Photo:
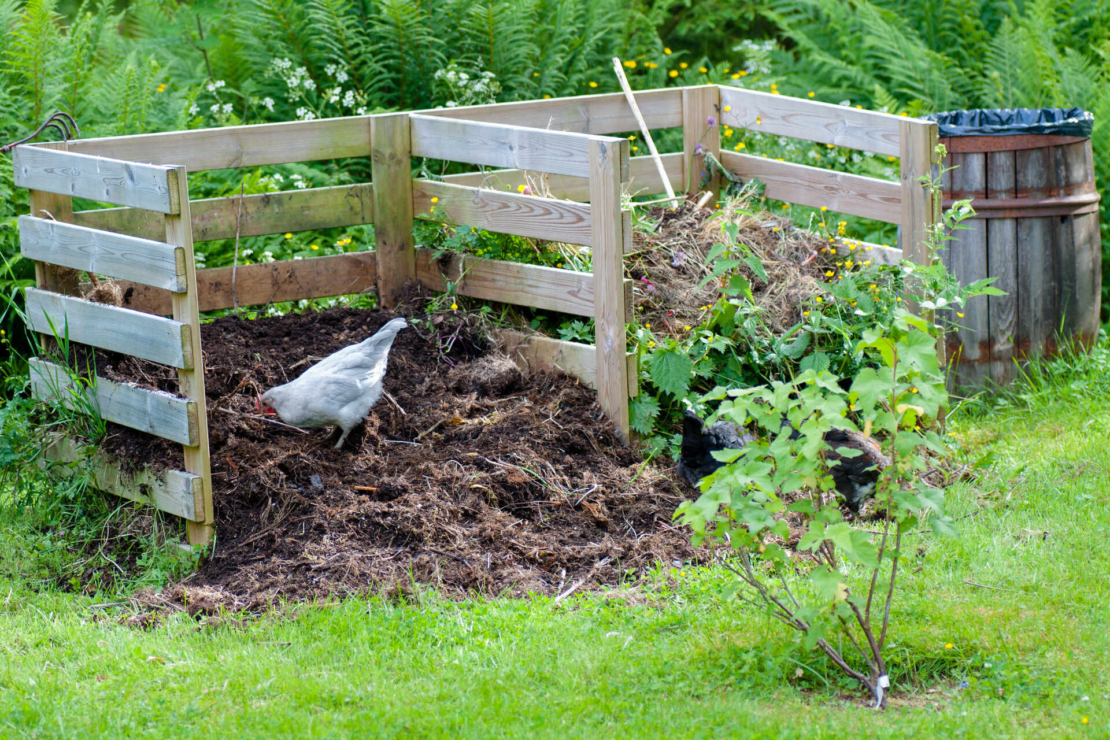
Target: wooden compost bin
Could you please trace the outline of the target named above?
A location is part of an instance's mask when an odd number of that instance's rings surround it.
[[[955,232],[943,257],[950,270],[964,285],[989,276],[999,278],[992,284],[1008,295],[973,298],[962,311],[964,318],[950,317],[961,328],[947,335],[947,352],[952,363],[951,386],[976,389],[990,382],[1003,386],[1015,377],[1019,361],[1056,354],[1062,339],[1072,339],[1089,346],[1098,336],[1101,293],[1101,248],[1098,206],[1091,140],[1085,137],[1032,134],[1028,135],[942,137],[949,153],[944,166],[956,168],[944,177],[945,205],[970,197],[976,214]]]
[[[15,154],[16,185],[31,190],[32,215],[21,220],[22,253],[36,262],[37,288],[27,291],[32,328],[67,327],[71,340],[176,366],[182,379],[179,397],[101,380],[82,391],[108,420],[183,443],[186,471],[126,471],[120,463],[95,452],[93,480],[103,490],[153,505],[187,520],[190,544],[207,544],[213,531],[213,493],[208,446],[198,312],[377,290],[385,306],[391,306],[402,283],[415,278],[436,291],[454,281],[459,295],[595,318],[595,345],[505,333],[505,347],[524,369],[559,368],[597,390],[600,404],[624,439],[629,439],[629,398],[637,394],[639,370],[625,338],[633,282],[624,277],[623,258],[631,249],[631,214],[621,210],[622,195],[664,191],[662,177],[651,157],[629,157],[628,139],[611,135],[638,131],[638,122],[623,93],[562,99],[87,140],[18,147]],[[922,262],[933,208],[919,177],[930,173],[937,124],[868,111],[714,85],[637,92],[635,98],[649,129],[683,127],[684,151],[662,156],[663,172],[676,190],[705,169],[695,149],[705,151],[740,180],[761,179],[770,198],[896,223],[902,230],[906,256]],[[445,268],[413,243],[413,218],[429,218],[432,203],[449,222],[500,232],[585,246],[592,250],[593,273],[458,256]],[[374,223],[376,251],[237,267],[233,286],[232,268],[195,269],[192,243]],[[188,201],[186,172],[262,166],[369,156],[373,182],[260,195]],[[714,119],[730,126],[900,157],[901,178],[893,182],[721,151]],[[74,296],[79,287],[54,279],[53,264],[120,278],[125,307],[105,307]],[[433,180],[412,179],[412,158],[455,161],[494,169]],[[37,358],[32,389],[39,398],[65,398],[67,374]],[[70,463],[82,453],[71,439],[51,443],[46,456],[57,463]],[[73,213],[72,196],[124,206]],[[552,197],[521,195],[516,188],[542,178]],[[903,250],[875,248],[876,260],[900,260]]]

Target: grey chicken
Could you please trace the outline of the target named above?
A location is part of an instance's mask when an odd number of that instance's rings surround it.
[[[858,514],[863,503],[873,495],[880,471],[891,463],[883,453],[879,445],[871,438],[849,430],[833,429],[825,434],[825,441],[832,448],[826,452],[826,459],[831,463],[830,470],[836,489],[851,511]],[[707,429],[697,415],[688,410],[684,416],[681,452],[677,470],[694,487],[698,482],[724,465],[712,457],[711,452],[717,450],[740,449],[757,439],[754,435],[729,422],[719,421]],[[862,454],[852,457],[844,457],[836,451],[841,448],[857,450]],[[801,435],[795,430],[791,430],[792,439]]]
[[[343,430],[335,449],[341,447],[351,430],[366,418],[371,408],[381,399],[389,352],[397,333],[408,325],[404,318],[397,318],[390,321],[371,337],[358,344],[349,346],[318,362],[293,381],[270,389],[258,397],[258,406],[264,413],[274,413],[286,423],[301,428],[335,426]]]

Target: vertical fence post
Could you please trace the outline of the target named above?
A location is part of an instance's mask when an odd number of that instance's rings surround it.
[[[372,174],[374,201],[374,221],[376,241],[379,296],[382,307],[391,308],[395,307],[402,285],[416,277],[413,229],[413,202],[410,122],[408,113],[398,113],[371,117]]]
[[[689,197],[709,190],[719,200],[722,181],[720,172],[714,172],[703,186],[703,173],[708,173],[708,160],[704,155],[698,156],[704,151],[720,162],[720,88],[715,85],[682,88],[683,149],[683,181]],[[711,117],[715,125],[708,125]]]
[[[902,211],[901,226],[901,245],[904,257],[925,266],[929,263],[927,242],[929,233],[935,223],[934,206],[931,189],[918,178],[933,176],[933,158],[938,139],[938,128],[936,124],[913,120],[899,121]],[[908,306],[913,312],[918,313],[917,303],[912,295],[907,296]]]
[[[595,286],[595,309],[596,377],[599,405],[615,424],[620,437],[629,442],[629,388],[626,340],[627,307],[625,297],[623,263],[623,217],[621,209],[622,182],[628,172],[629,152],[628,140],[590,140],[590,175],[589,179],[593,270]]]
[[[29,190],[30,215],[34,217],[52,219],[70,224],[74,222],[72,201],[71,197],[43,191]],[[54,292],[72,295],[78,294],[78,274],[74,271],[66,271],[60,280],[55,267],[46,263],[34,261],[36,287]],[[69,148],[66,142],[50,142],[39,146],[65,151]],[[45,352],[52,337],[44,334],[40,336],[40,345]]]
[[[198,521],[186,522],[189,545],[204,547],[210,543],[214,529],[214,513],[204,376],[204,361],[201,342],[198,295],[186,167],[174,167],[167,174],[172,197],[175,190],[178,205],[178,213],[165,216],[166,243],[183,248],[186,276],[186,292],[171,294],[173,318],[190,326],[189,339],[193,363],[192,369],[178,371],[180,396],[197,402],[197,446],[183,446],[185,470],[202,478],[203,507],[197,511],[203,517]]]

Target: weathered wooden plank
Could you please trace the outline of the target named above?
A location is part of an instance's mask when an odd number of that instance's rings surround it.
[[[893,156],[901,156],[899,127],[906,119],[893,115],[779,95],[721,86],[722,121],[731,126],[761,133],[785,136]]]
[[[1101,243],[1098,214],[1092,213],[1075,217],[1073,231],[1077,254],[1075,264],[1076,276],[1074,299],[1076,322],[1076,335],[1089,346],[1097,341],[1100,322],[1100,309],[1102,277]]]
[[[170,169],[127,161],[90,156],[33,145],[23,145],[15,148],[13,159],[16,186],[165,213],[176,213],[180,208]]]
[[[234,196],[190,201],[194,243],[235,238],[237,221],[241,237],[315,230],[373,223],[373,187],[369,182],[359,184],[243,196],[241,216],[239,209],[240,197]],[[132,208],[113,208],[78,212],[74,215],[76,223],[87,227],[159,240],[164,235],[164,223],[159,214]]]
[[[384,307],[393,308],[404,285],[416,277],[413,229],[412,133],[409,118],[405,113],[374,117],[373,122],[372,174],[375,185],[374,193],[375,231],[377,253],[378,293]]]
[[[979,388],[989,372],[990,361],[988,309],[986,297],[971,298],[961,310],[962,318],[950,312],[947,318],[958,326],[947,335],[948,353],[954,363],[952,378],[955,387]],[[954,231],[948,245],[948,267],[965,284],[988,277],[988,269],[986,220],[970,219],[963,222],[962,227]],[[958,167],[953,174],[953,199],[985,198],[987,190],[986,156],[981,153],[953,154],[953,164]]]
[[[74,219],[72,201],[71,197],[39,190],[32,190],[28,192],[31,216],[48,218],[67,223],[72,223]],[[39,261],[34,261],[36,287],[64,294],[78,294],[78,276],[70,270],[59,271],[52,265]],[[68,142],[47,142],[41,147],[67,151]],[[38,338],[43,347],[51,347],[52,337],[44,334]]]
[[[486,105],[416,111],[422,114],[451,118],[597,135],[603,135],[635,131],[638,125],[622,93],[614,93]],[[681,109],[681,91],[675,88],[634,92],[635,99],[648,126],[653,129],[682,126]]]
[[[418,249],[416,271],[418,279],[433,290],[446,291],[446,281],[457,282],[456,292],[463,296],[538,308],[581,316],[593,316],[595,283],[594,274],[505,261],[483,260],[470,256],[459,257],[454,255],[445,256],[443,266],[437,263],[430,250]]]
[[[596,373],[599,404],[616,426],[618,434],[626,441],[630,440],[626,327],[629,308],[624,289],[623,250],[623,220],[621,206],[623,161],[628,157],[628,140],[616,142],[596,141],[590,143],[590,201],[593,237],[593,267],[595,284],[593,313],[595,317]]]
[[[38,358],[31,358],[29,362],[30,378],[33,393],[36,398],[52,401],[73,409],[78,397],[82,397],[105,420],[155,435],[182,444],[197,444],[197,403],[168,393],[119,384],[101,377],[94,378],[91,385],[77,384],[61,366]]]
[[[1017,243],[1019,247],[1016,349],[1018,356],[1024,358],[1043,356],[1057,330],[1057,262],[1055,257],[1053,217],[1017,219]],[[1044,198],[1050,195],[1049,181],[1051,164],[1048,149],[1032,149],[1015,152],[1016,188],[1019,197]]]
[[[709,170],[708,155],[721,161],[720,142],[720,87],[716,85],[682,88],[682,97],[684,189],[690,194],[697,194],[709,190],[719,199],[722,182],[720,174]]]
[[[203,516],[186,523],[189,545],[203,547],[209,544],[214,533],[214,513],[205,388],[205,372],[201,341],[199,306],[186,169],[177,166],[176,173],[177,199],[182,205],[181,213],[167,216],[165,220],[165,242],[181,247],[185,253],[187,291],[171,293],[172,316],[174,320],[186,324],[190,330],[187,335],[188,354],[195,358],[195,363],[177,370],[180,395],[197,403],[197,433],[195,442],[183,445],[184,465],[186,471],[201,477],[203,495]]]
[[[597,352],[594,345],[565,341],[539,335],[531,335],[509,330],[498,331],[502,351],[507,355],[526,373],[556,370],[576,378],[590,389],[597,390],[596,369]],[[636,353],[628,353],[628,394],[630,398],[638,396],[638,367]]]
[[[899,123],[901,200],[900,243],[904,257],[922,265],[929,264],[928,237],[935,219],[932,193],[927,183],[922,182],[922,178],[932,178],[934,152],[937,142],[937,125],[914,120],[900,119]],[[909,286],[907,307],[916,312],[918,308],[914,299],[914,286]],[[939,342],[937,347],[943,353],[944,343]]]
[[[78,463],[86,459],[91,467],[92,485],[97,489],[130,500],[149,505],[173,515],[192,521],[203,515],[203,482],[200,476],[173,470],[157,471],[150,464],[133,471],[133,465],[124,466],[119,460],[90,446],[82,447],[64,435],[53,435],[44,448],[44,461],[53,473],[60,476],[86,475],[89,469]],[[89,450],[93,450],[89,459]]]
[[[235,285],[233,290],[231,267],[197,270],[198,299],[201,312],[233,308],[236,294],[239,306],[255,306],[273,303],[356,294],[376,289],[377,281],[376,256],[375,252],[359,252],[309,259],[240,265],[235,273]],[[172,312],[170,292],[121,281],[120,286],[124,295],[124,306],[149,314],[168,315]]]
[[[493,170],[489,172],[448,175],[443,178],[445,182],[472,187],[478,187],[515,192],[518,186],[534,184],[525,180],[525,173],[520,170]],[[538,177],[541,192],[549,193],[552,197],[580,201],[589,201],[589,178],[546,174]],[[650,157],[632,157],[630,161],[629,191],[635,195],[646,195],[662,193],[665,189]],[[682,152],[660,155],[673,188],[677,190],[683,189],[683,157]],[[534,181],[536,173],[529,173]]]
[[[20,216],[19,223],[21,253],[27,258],[97,274],[109,275],[175,291],[185,290],[184,250],[160,242],[121,235],[30,216]]]
[[[413,185],[413,213],[432,217],[445,216],[450,223],[540,239],[589,246],[591,239],[589,206],[573,202],[513,193],[507,193],[426,180],[414,180]]]
[[[81,140],[71,141],[71,150],[83,154],[163,165],[182,165],[192,172],[369,156],[370,117],[347,117],[303,122],[299,121]]]
[[[187,324],[158,317],[123,308],[95,303],[28,287],[25,294],[28,320],[34,330],[44,334],[62,337],[67,333],[70,340],[176,367],[192,367],[194,359],[191,344],[191,330]]]
[[[592,137],[580,134],[413,114],[410,117],[412,129],[412,154],[416,156],[504,168],[511,168],[580,177],[589,177],[588,145]]]
[[[758,157],[725,151],[721,154],[724,166],[736,176],[744,180],[757,179],[765,183],[765,195],[770,198],[815,207],[826,206],[832,211],[860,216],[890,223],[899,223],[902,218],[902,188],[899,183]]]
[[[989,375],[992,381],[1000,385],[1008,383],[1015,373],[1014,350],[1017,316],[1017,271],[1018,259],[1016,218],[987,220],[988,250],[988,275],[997,278],[993,285],[1007,295],[987,297],[990,334],[990,362]],[[1015,153],[1010,150],[987,153],[987,198],[992,199],[1008,199],[1016,197]]]

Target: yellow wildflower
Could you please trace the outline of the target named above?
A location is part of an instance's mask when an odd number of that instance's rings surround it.
[[[708,70],[707,68],[703,66],[704,67],[699,67],[699,72],[703,73],[704,74],[708,72]]]
[[[746,144],[744,142],[741,142],[737,143],[735,147],[734,147],[736,151],[746,148]]]
[[[749,73],[747,71],[743,70],[742,69],[739,73],[740,76],[747,76]]]
[[[631,151],[634,152],[638,152],[639,149],[638,146],[631,146]]]
[[[826,278],[827,277],[832,277],[835,273],[831,270],[827,270],[825,273]]]
[[[438,203],[439,200],[438,197],[432,197],[431,201],[433,204]]]
[[[669,77],[674,78],[678,76],[679,72],[673,69],[668,72]]]
[[[804,311],[803,314],[803,316],[807,317],[810,315],[810,311]]]
[[[957,316],[960,318],[964,318],[965,314],[960,312],[957,312]]]
[[[666,47],[663,50],[666,55],[670,55],[672,52],[670,48]]]
[[[654,347],[655,346],[655,342],[653,341],[649,341],[648,346],[650,348]]]
[[[815,96],[815,92],[813,91],[809,91],[807,94],[809,98],[814,98]]]
[[[588,83],[590,88],[596,88],[598,87],[598,83],[594,81],[591,81]]]
[[[680,69],[685,69],[689,67],[688,63],[684,62],[680,63]]]
[[[548,94],[544,94],[543,97],[545,99],[550,99],[552,95]]]
[[[827,206],[821,206],[820,209],[821,212],[827,212],[828,209]]]
[[[756,123],[757,125],[762,123],[762,121],[761,117],[757,117],[756,119]]]
[[[817,303],[821,303],[823,302],[823,298],[821,296],[818,296],[814,298]]]
[[[741,75],[740,73],[736,73],[731,75],[731,78],[735,80],[735,79],[739,79]]]
[[[451,309],[453,310],[457,310],[458,309],[458,305],[456,303],[452,303],[451,305]]]
[[[161,83],[157,88],[157,92],[160,93],[164,92],[167,86],[166,83]]]
[[[520,184],[517,188],[517,192],[522,193],[523,193],[526,187],[524,184]]]
[[[726,105],[723,109],[724,112],[729,112],[731,111],[731,107],[730,105]]]
[[[634,60],[627,60],[622,64],[629,69],[633,69],[637,66],[637,62]]]
[[[684,331],[688,331],[692,328],[689,326],[684,326],[683,329]]]
[[[319,249],[318,245],[314,244],[309,247],[313,250],[317,250]]]

